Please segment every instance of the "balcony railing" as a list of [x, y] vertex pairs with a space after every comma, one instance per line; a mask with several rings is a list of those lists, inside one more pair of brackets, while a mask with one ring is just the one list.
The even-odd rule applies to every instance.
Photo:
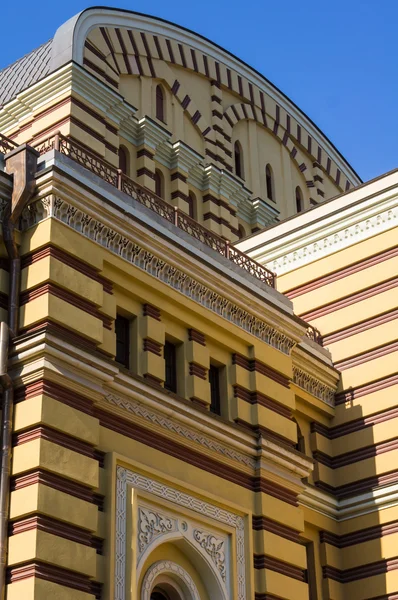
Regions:
[[169, 204], [152, 192], [131, 179], [118, 169], [77, 142], [56, 132], [52, 137], [33, 145], [41, 154], [54, 149], [65, 155], [94, 173], [102, 179], [137, 201], [191, 236], [211, 248], [260, 281], [274, 288], [276, 284], [276, 275], [260, 264], [236, 248], [223, 238], [212, 232], [190, 217], [180, 209]]
[[319, 330], [313, 326], [312, 325], [308, 325], [306, 335], [309, 339], [322, 346], [323, 344], [322, 336]]
[[12, 140], [1, 134], [0, 135], [0, 153], [5, 154], [13, 150], [19, 146]]

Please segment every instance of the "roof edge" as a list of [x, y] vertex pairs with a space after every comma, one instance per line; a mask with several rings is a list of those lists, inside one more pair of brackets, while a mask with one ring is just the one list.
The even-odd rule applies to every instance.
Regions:
[[[93, 28], [101, 25], [106, 26], [107, 17], [112, 14], [118, 16], [123, 14], [139, 17], [145, 20], [149, 20], [175, 28], [192, 36], [229, 56], [252, 74], [252, 78], [258, 78], [269, 87], [284, 101], [298, 113], [302, 120], [306, 121], [329, 147], [339, 160], [350, 174], [350, 178], [356, 180], [357, 185], [362, 183], [362, 179], [332, 142], [305, 112], [300, 109], [290, 98], [262, 74], [247, 63], [226, 49], [202, 35], [195, 32], [190, 29], [162, 18], [131, 10], [100, 6], [92, 6], [78, 13], [58, 28], [53, 38], [50, 71], [54, 71], [68, 62], [72, 61], [82, 64], [83, 60], [83, 50], [84, 46], [79, 39], [79, 33], [86, 37]], [[96, 16], [98, 20], [90, 19], [91, 14]], [[103, 20], [98, 19], [102, 14]]]

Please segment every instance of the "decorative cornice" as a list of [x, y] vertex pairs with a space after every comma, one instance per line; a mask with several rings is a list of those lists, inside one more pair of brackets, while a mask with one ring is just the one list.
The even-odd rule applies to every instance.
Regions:
[[392, 173], [362, 186], [316, 207], [247, 240], [237, 246], [265, 266], [280, 275], [284, 274], [335, 253], [397, 226], [398, 210], [398, 173]]
[[122, 398], [113, 394], [108, 394], [103, 398], [107, 403], [123, 409], [132, 414], [145, 420], [149, 423], [157, 425], [162, 428], [183, 438], [188, 442], [198, 444], [205, 450], [210, 450], [252, 469], [256, 468], [256, 458], [248, 456], [214, 440], [200, 432], [196, 431], [192, 428], [187, 427], [177, 421], [167, 417], [159, 412], [149, 409], [139, 402]]
[[296, 341], [259, 318], [188, 275], [147, 250], [89, 214], [73, 206], [59, 197], [50, 196], [30, 204], [24, 211], [22, 219], [22, 228], [26, 229], [46, 218], [53, 217], [64, 223], [84, 236], [101, 245], [112, 252], [176, 290], [254, 336], [285, 354], [289, 354]]
[[293, 380], [296, 385], [327, 404], [332, 407], [334, 406], [334, 401], [335, 389], [330, 387], [309, 373], [306, 372], [299, 368], [294, 366], [293, 369]]

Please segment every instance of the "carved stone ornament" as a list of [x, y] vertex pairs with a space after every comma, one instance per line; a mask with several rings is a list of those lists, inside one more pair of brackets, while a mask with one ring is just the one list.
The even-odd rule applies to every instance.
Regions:
[[130, 413], [142, 418], [152, 424], [155, 424], [186, 439], [190, 442], [194, 442], [201, 446], [206, 450], [210, 450], [229, 458], [249, 467], [254, 469], [257, 463], [256, 459], [237, 451], [230, 447], [220, 443], [191, 428], [187, 427], [176, 421], [150, 409], [141, 403], [130, 399], [125, 399], [111, 394], [107, 394], [104, 399], [110, 404], [124, 409]]
[[334, 400], [335, 390], [317, 379], [308, 373], [296, 367], [293, 367], [293, 380], [295, 384], [319, 399], [331, 406], [334, 406]]
[[[234, 529], [236, 564], [235, 568], [236, 578], [236, 600], [248, 600], [246, 589], [246, 569], [245, 527], [242, 517], [217, 506], [143, 475], [118, 466], [117, 471], [116, 518], [115, 591], [114, 600], [126, 600], [126, 581], [127, 511], [127, 493], [128, 487], [151, 494], [158, 499], [167, 501], [176, 506], [185, 508]], [[197, 536], [194, 540], [210, 558], [219, 570], [220, 576], [222, 565], [226, 568], [225, 553], [225, 547], [218, 547], [220, 540], [213, 535], [206, 539], [210, 532], [199, 530]], [[159, 511], [144, 508], [150, 513], [144, 534], [144, 538], [150, 537], [152, 531], [167, 528], [167, 516], [162, 513], [156, 516], [161, 517], [166, 517], [166, 521], [160, 522], [155, 515]], [[149, 600], [149, 596], [142, 596], [142, 599]], [[214, 543], [210, 538], [214, 536]]]
[[48, 202], [47, 198], [29, 205], [23, 216], [21, 226], [24, 229], [50, 216], [59, 220], [81, 234], [106, 248], [117, 255], [203, 306], [271, 346], [288, 355], [297, 342], [264, 321], [188, 275], [97, 220], [93, 217], [72, 206], [62, 199], [51, 196], [50, 207], [44, 207], [43, 202]]
[[138, 511], [138, 546], [140, 554], [145, 551], [146, 547], [150, 544], [153, 539], [163, 534], [178, 530], [177, 529], [176, 521], [158, 512], [153, 511], [140, 507]]
[[193, 533], [194, 538], [210, 557], [220, 574], [224, 582], [226, 578], [226, 566], [225, 547], [225, 543], [223, 539], [218, 539], [212, 534], [195, 529]]
[[188, 589], [189, 597], [187, 600], [200, 600], [199, 593], [195, 584], [189, 574], [179, 565], [171, 561], [165, 560], [167, 561], [159, 561], [153, 564], [148, 570], [143, 580], [140, 600], [150, 600], [151, 593], [156, 583], [156, 579], [161, 575], [170, 575], [172, 579], [176, 579], [178, 583], [180, 580], [184, 587]]

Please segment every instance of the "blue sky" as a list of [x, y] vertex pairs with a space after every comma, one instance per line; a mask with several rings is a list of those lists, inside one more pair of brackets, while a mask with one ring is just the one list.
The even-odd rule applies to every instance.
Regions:
[[[398, 20], [398, 2], [394, 0], [338, 0], [328, 3], [317, 0], [285, 0], [281, 1], [255, 0], [239, 3], [234, 0], [201, 0], [197, 2], [153, 0], [147, 2], [119, 0], [105, 2], [106, 6], [124, 8], [161, 17], [194, 30], [227, 49], [258, 70], [290, 97], [326, 134], [365, 181], [398, 167], [398, 112], [396, 108], [396, 98], [398, 91], [397, 64], [398, 50], [396, 29]], [[81, 10], [94, 4], [83, 0], [67, 0], [63, 2], [20, 0], [4, 3], [2, 7], [2, 50], [0, 54], [0, 69], [6, 66], [53, 36], [58, 26]], [[242, 13], [242, 6], [247, 9], [246, 15]]]

